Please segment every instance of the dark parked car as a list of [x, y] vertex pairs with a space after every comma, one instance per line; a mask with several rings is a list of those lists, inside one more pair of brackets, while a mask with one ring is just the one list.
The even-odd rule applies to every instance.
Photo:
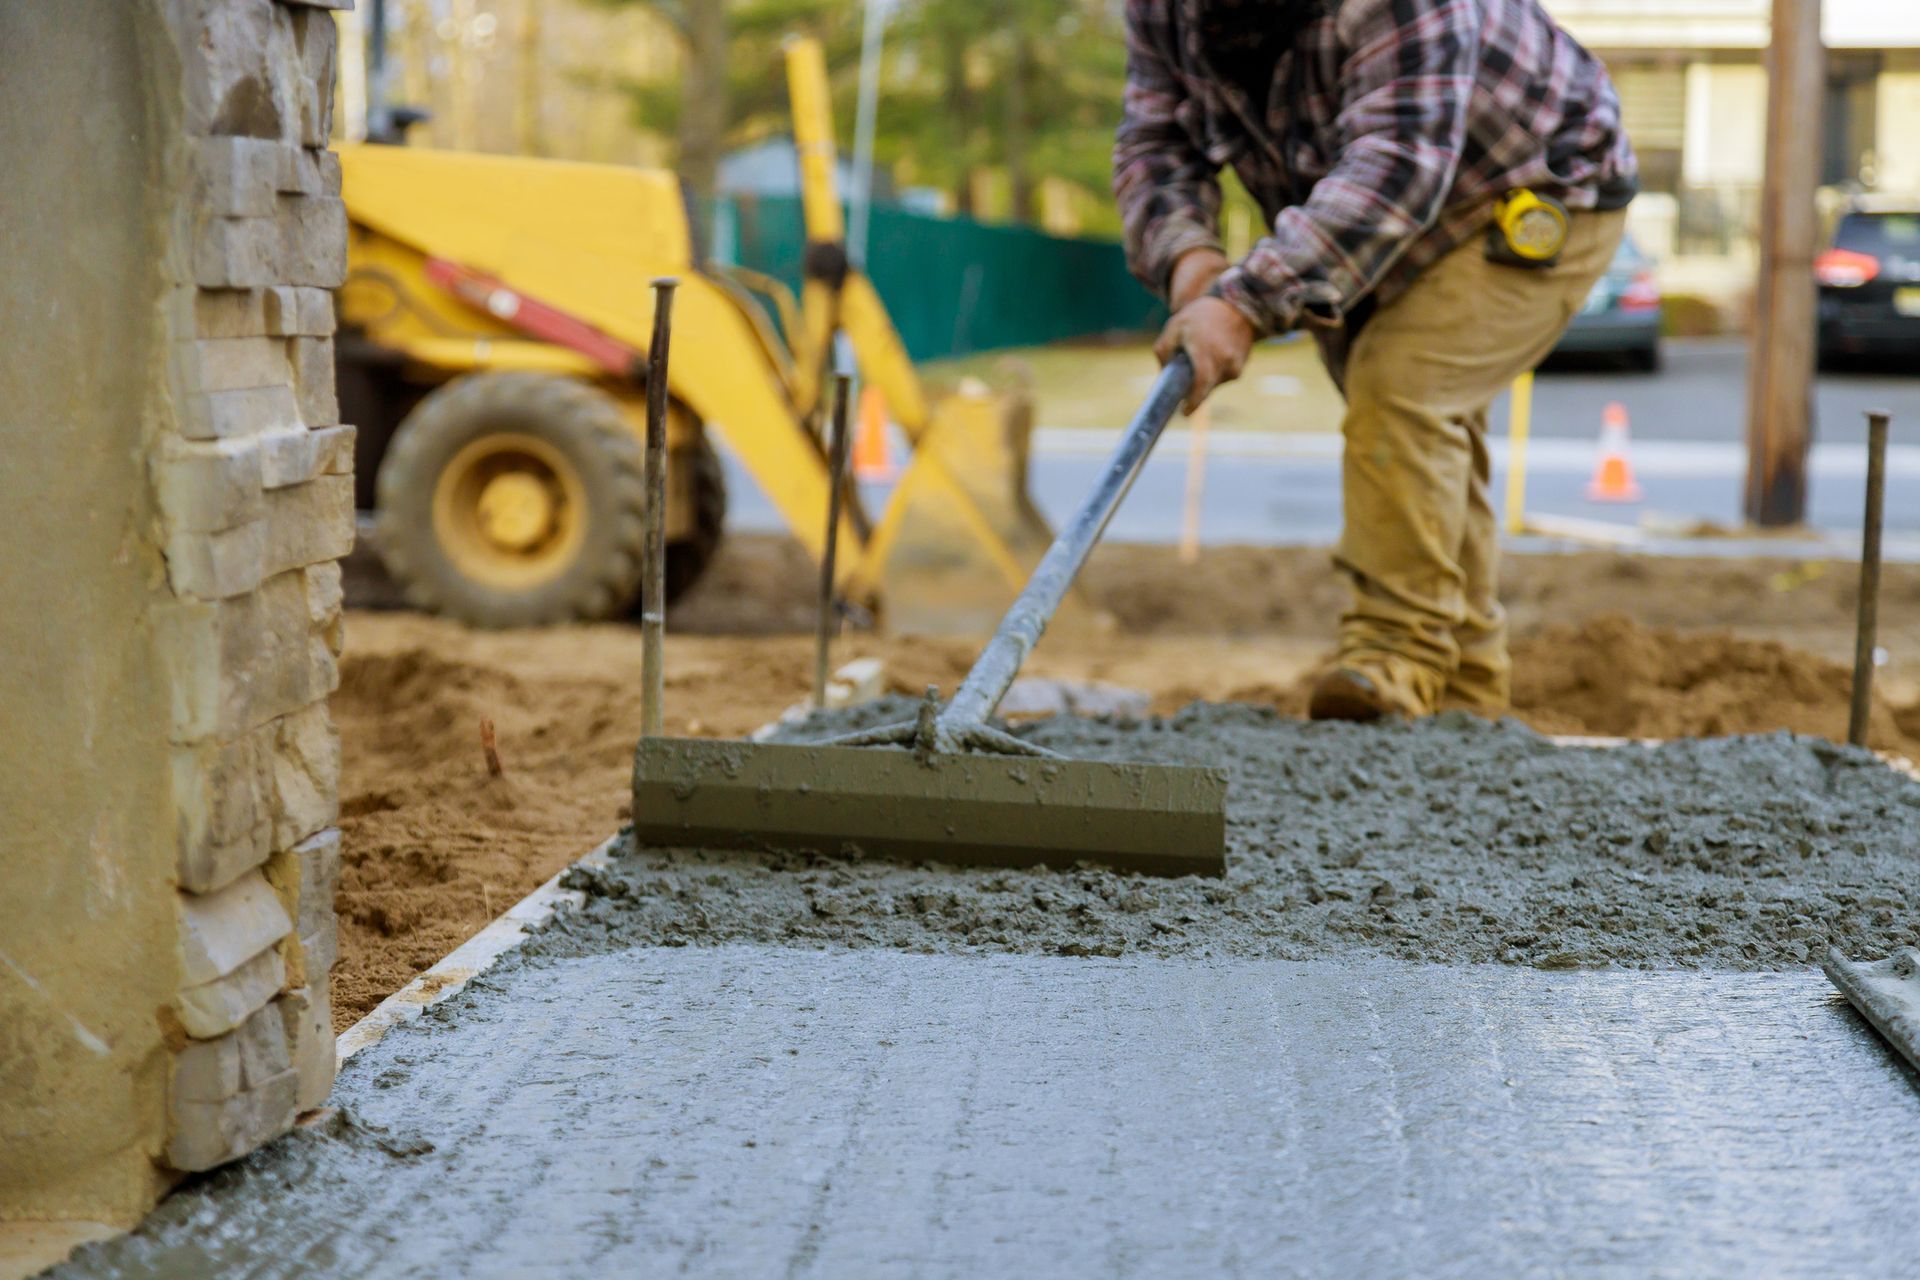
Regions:
[[1663, 318], [1663, 299], [1650, 262], [1629, 239], [1624, 241], [1605, 275], [1597, 283], [1556, 348], [1555, 354], [1605, 354], [1621, 356], [1630, 366], [1650, 372], [1660, 368], [1660, 340]]
[[1898, 202], [1868, 198], [1841, 217], [1836, 229], [1833, 246], [1815, 261], [1819, 287], [1819, 346], [1822, 365], [1831, 366], [1853, 358], [1892, 358], [1920, 355], [1920, 201]]

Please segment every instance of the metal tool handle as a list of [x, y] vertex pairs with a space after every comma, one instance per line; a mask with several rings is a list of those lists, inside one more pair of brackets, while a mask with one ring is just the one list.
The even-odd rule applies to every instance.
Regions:
[[1152, 448], [1192, 387], [1193, 366], [1183, 350], [1163, 367], [1147, 399], [1132, 419], [1095, 489], [1055, 539], [947, 707], [940, 714], [938, 724], [943, 731], [957, 732], [982, 723], [997, 707], [1058, 608], [1091, 551], [1129, 491]]

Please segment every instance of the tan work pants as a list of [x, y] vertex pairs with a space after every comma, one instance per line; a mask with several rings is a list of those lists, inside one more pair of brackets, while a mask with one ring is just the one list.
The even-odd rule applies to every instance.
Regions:
[[1343, 473], [1344, 530], [1334, 559], [1351, 579], [1353, 597], [1341, 623], [1341, 658], [1362, 662], [1403, 710], [1416, 715], [1447, 703], [1497, 713], [1509, 704], [1510, 679], [1505, 615], [1497, 596], [1497, 522], [1491, 502], [1486, 412], [1498, 394], [1548, 355], [1614, 255], [1624, 233], [1625, 213], [1575, 213], [1566, 250], [1553, 269], [1516, 268], [1487, 261], [1483, 239], [1475, 237], [1426, 269], [1404, 294], [1374, 314], [1343, 355], [1328, 350], [1330, 366], [1347, 399]]

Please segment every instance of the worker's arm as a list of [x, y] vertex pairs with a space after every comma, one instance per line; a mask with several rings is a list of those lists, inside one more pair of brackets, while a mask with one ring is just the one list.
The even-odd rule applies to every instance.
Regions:
[[1287, 331], [1304, 322], [1335, 323], [1380, 280], [1398, 257], [1439, 218], [1458, 171], [1479, 55], [1482, 5], [1474, 0], [1344, 0], [1336, 18], [1340, 47], [1349, 51], [1340, 73], [1342, 108], [1336, 120], [1336, 162], [1303, 204], [1284, 210], [1244, 259], [1221, 275], [1209, 291], [1246, 317], [1256, 337]]
[[[1122, 120], [1117, 132], [1113, 158], [1113, 188], [1122, 219], [1128, 263], [1134, 274], [1154, 292], [1179, 307], [1206, 286], [1227, 264], [1217, 229], [1221, 197], [1216, 170], [1177, 115], [1187, 93], [1160, 48], [1156, 12], [1165, 6], [1134, 1], [1127, 8], [1127, 71]], [[1189, 265], [1176, 273], [1176, 265], [1191, 254]]]

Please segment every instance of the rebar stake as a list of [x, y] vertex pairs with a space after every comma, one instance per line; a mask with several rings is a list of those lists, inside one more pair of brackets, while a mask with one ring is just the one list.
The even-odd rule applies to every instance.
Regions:
[[641, 587], [642, 670], [642, 734], [655, 737], [663, 735], [664, 701], [665, 542], [667, 442], [666, 424], [671, 313], [677, 277], [659, 277], [652, 281], [655, 298], [652, 336], [646, 375], [645, 510], [644, 560]]
[[1891, 415], [1884, 411], [1868, 412], [1868, 466], [1858, 600], [1857, 627], [1848, 743], [1862, 747], [1866, 746], [1870, 718], [1882, 552], [1886, 456]]
[[851, 393], [851, 377], [845, 372], [835, 374], [835, 391], [828, 454], [828, 507], [820, 578], [812, 706], [817, 711], [826, 706], [830, 648], [836, 621], [835, 594], [837, 539], [848, 450], [848, 418]]

